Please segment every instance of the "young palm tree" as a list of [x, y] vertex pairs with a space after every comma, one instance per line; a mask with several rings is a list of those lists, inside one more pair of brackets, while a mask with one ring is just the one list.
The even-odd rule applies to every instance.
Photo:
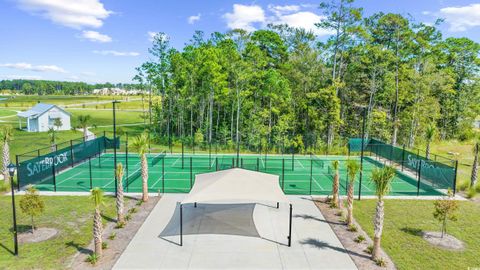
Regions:
[[137, 153], [139, 154], [141, 161], [142, 186], [142, 199], [145, 203], [148, 199], [148, 164], [146, 154], [148, 150], [148, 144], [149, 138], [147, 133], [143, 133], [140, 135], [133, 139], [132, 146]]
[[339, 172], [339, 164], [340, 164], [338, 160], [334, 160], [332, 163], [332, 166], [335, 171], [333, 185], [332, 189], [333, 193], [331, 206], [336, 208], [340, 206], [339, 201], [339, 183], [340, 179]]
[[83, 136], [86, 140], [87, 139], [88, 133], [88, 126], [90, 125], [91, 117], [90, 115], [79, 115], [78, 118], [79, 127], [83, 130]]
[[347, 225], [352, 225], [353, 219], [353, 210], [354, 190], [354, 184], [356, 176], [360, 169], [360, 164], [355, 160], [347, 160], [347, 166], [348, 182], [347, 203]]
[[376, 207], [376, 212], [374, 220], [374, 241], [372, 255], [372, 259], [375, 260], [379, 259], [380, 246], [383, 229], [384, 217], [384, 204], [383, 197], [390, 192], [390, 186], [393, 179], [395, 175], [395, 168], [388, 166], [380, 169], [374, 169], [372, 172], [372, 181], [375, 186], [375, 193], [378, 199]]
[[478, 167], [478, 162], [479, 148], [479, 144], [478, 141], [475, 145], [473, 150], [474, 154], [474, 159], [472, 167], [471, 180], [470, 187], [475, 187], [476, 183], [477, 183]]
[[93, 228], [94, 246], [95, 251], [94, 251], [97, 257], [101, 257], [102, 255], [102, 239], [103, 227], [100, 207], [103, 203], [103, 191], [99, 188], [95, 188], [91, 190], [91, 197], [94, 202], [95, 207], [94, 218]]
[[56, 151], [56, 141], [58, 136], [57, 135], [57, 131], [53, 128], [49, 128], [48, 133], [50, 141], [51, 146], [51, 150], [52, 152]]
[[2, 160], [3, 161], [2, 172], [4, 181], [8, 181], [6, 180], [9, 179], [9, 174], [7, 166], [10, 164], [10, 152], [9, 143], [13, 137], [13, 130], [11, 126], [7, 125], [5, 127], [4, 125], [0, 131], [0, 139], [3, 147]]
[[426, 158], [429, 159], [430, 153], [430, 144], [432, 140], [435, 135], [436, 131], [436, 128], [434, 124], [430, 124], [429, 126], [428, 124], [425, 135], [426, 141], [426, 151], [425, 149], [426, 154]]
[[117, 216], [117, 225], [121, 225], [125, 223], [124, 212], [124, 202], [123, 185], [123, 181], [122, 181], [124, 173], [122, 162], [117, 164], [116, 172], [116, 176], [118, 181], [116, 202]]

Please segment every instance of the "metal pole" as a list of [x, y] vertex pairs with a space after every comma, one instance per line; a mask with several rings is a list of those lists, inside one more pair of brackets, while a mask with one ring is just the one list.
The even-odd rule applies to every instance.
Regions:
[[180, 206], [180, 246], [183, 246], [183, 207], [181, 203]]
[[259, 159], [257, 156], [257, 171], [259, 171]]
[[15, 202], [14, 187], [13, 189], [14, 184], [13, 180], [13, 176], [10, 176], [11, 192], [12, 209], [13, 213], [13, 225], [14, 243], [14, 255], [17, 256], [18, 256], [18, 241], [17, 230], [16, 213]]
[[127, 193], [128, 192], [129, 180], [128, 174], [129, 168], [128, 162], [129, 164], [128, 157], [128, 133], [126, 133], [126, 165], [125, 163], [126, 169], [126, 175], [125, 180], [126, 178], [126, 183], [125, 187]]
[[405, 143], [402, 148], [402, 155], [401, 168], [402, 172], [404, 170], [404, 166], [405, 152]]
[[289, 211], [289, 229], [288, 242], [288, 246], [291, 247], [291, 243], [292, 227], [292, 204], [290, 204]]
[[310, 160], [310, 188], [309, 186], [310, 196], [312, 193], [312, 189], [313, 173], [313, 160]]
[[165, 193], [165, 164], [164, 160], [165, 162], [165, 157], [163, 157], [162, 160], [162, 193]]
[[113, 126], [114, 148], [113, 146], [114, 152], [114, 171], [115, 189], [115, 196], [117, 196], [117, 191], [118, 181], [115, 171], [116, 173], [117, 165], [117, 154], [116, 147], [117, 143], [116, 132], [116, 103], [119, 103], [119, 101], [116, 101], [116, 100], [112, 102], [113, 112]]
[[90, 189], [94, 188], [93, 187], [92, 174], [91, 160], [91, 157], [89, 157], [89, 169], [90, 185]]
[[238, 165], [239, 161], [239, 157], [240, 145], [240, 137], [238, 133], [237, 134], [237, 168], [239, 164]]
[[[74, 161], [73, 148], [73, 144], [71, 139], [70, 141], [70, 145], [71, 161], [71, 165], [72, 169], [74, 165]], [[57, 148], [57, 145], [56, 146]]]
[[292, 171], [294, 171], [294, 167], [295, 155], [294, 151], [292, 151]]
[[[458, 169], [458, 160], [456, 160], [455, 163], [455, 172], [454, 177], [453, 190], [453, 194], [455, 197], [456, 191], [457, 175]], [[477, 146], [478, 148], [478, 143]]]
[[419, 196], [420, 188], [421, 176], [422, 160], [419, 159], [418, 166], [419, 166], [418, 169], [418, 175], [417, 190], [417, 196]]
[[184, 169], [184, 144], [182, 140], [182, 169]]
[[363, 177], [363, 167], [364, 149], [365, 132], [366, 112], [366, 108], [364, 108], [363, 113], [362, 135], [361, 149], [361, 153], [360, 172], [359, 187], [358, 200], [362, 199], [361, 198], [362, 179]]
[[190, 189], [192, 188], [193, 184], [193, 179], [192, 164], [192, 157], [190, 157]]
[[282, 189], [284, 192], [284, 178], [285, 176], [284, 177], [285, 167], [285, 163], [284, 161], [286, 160], [282, 159]]
[[[17, 155], [15, 156], [16, 160], [17, 176], [17, 191], [21, 190], [20, 189], [20, 185], [21, 179], [18, 168], [19, 168], [19, 164], [18, 159], [19, 161], [19, 156]], [[11, 183], [11, 187], [13, 190], [13, 183]]]
[[215, 157], [215, 163], [216, 171], [220, 170], [219, 169], [218, 162], [218, 157]]
[[55, 166], [55, 162], [52, 162], [52, 177], [54, 190], [56, 193], [57, 188], [56, 187], [56, 173]]

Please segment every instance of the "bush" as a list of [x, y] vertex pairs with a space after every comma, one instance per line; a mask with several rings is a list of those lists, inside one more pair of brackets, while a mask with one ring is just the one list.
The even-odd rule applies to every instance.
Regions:
[[108, 238], [110, 240], [114, 240], [116, 238], [116, 234], [114, 231], [113, 234], [112, 232]]
[[473, 187], [472, 187], [468, 189], [466, 194], [467, 198], [471, 199], [475, 197], [477, 194], [477, 192], [475, 188]]
[[137, 208], [132, 208], [128, 210], [128, 213], [132, 214], [137, 212], [138, 211]]
[[351, 232], [357, 232], [358, 230], [357, 226], [354, 224], [352, 224], [348, 226], [347, 230]]
[[373, 250], [373, 245], [369, 245], [364, 251], [369, 254], [372, 254]]
[[[115, 229], [119, 229], [124, 228], [126, 224], [125, 222], [120, 222], [122, 223], [117, 223], [115, 227]], [[128, 219], [127, 218], [127, 217], [124, 218], [127, 220], [130, 219], [130, 216], [128, 215], [127, 214], [128, 218]]]
[[108, 249], [108, 243], [106, 242], [102, 242], [102, 249]]
[[480, 193], [480, 184], [477, 184], [475, 187], [476, 192], [479, 193]]
[[365, 237], [363, 235], [359, 235], [353, 240], [357, 243], [363, 243], [361, 242], [365, 241]]
[[461, 183], [457, 186], [458, 190], [463, 191], [467, 190], [468, 189], [470, 184], [469, 183], [468, 181], [465, 181]]
[[379, 258], [375, 260], [376, 265], [380, 266], [381, 267], [386, 267], [387, 264], [384, 258]]
[[88, 262], [92, 264], [93, 265], [95, 265], [98, 261], [99, 258], [96, 253], [92, 253], [94, 254], [89, 255], [86, 260], [86, 262]]

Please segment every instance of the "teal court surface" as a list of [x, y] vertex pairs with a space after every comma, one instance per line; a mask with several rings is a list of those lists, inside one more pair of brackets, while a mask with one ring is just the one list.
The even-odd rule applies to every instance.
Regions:
[[[193, 185], [197, 174], [238, 167], [278, 175], [280, 185], [286, 194], [299, 195], [329, 195], [332, 191], [332, 184], [334, 173], [331, 167], [332, 160], [340, 160], [340, 194], [346, 194], [347, 178], [346, 161], [348, 156], [265, 155], [227, 154], [198, 154], [194, 155], [168, 154], [147, 154], [148, 170], [148, 182], [149, 192], [168, 193], [188, 193]], [[57, 172], [52, 176], [40, 181], [32, 181], [39, 190], [48, 191], [88, 191], [94, 187], [99, 187], [105, 191], [110, 192], [115, 191], [114, 161], [114, 153], [104, 153], [99, 156], [93, 157], [80, 163]], [[441, 195], [444, 191], [430, 183], [411, 176], [398, 170], [395, 178], [392, 183], [390, 195]], [[122, 181], [125, 192], [133, 192], [137, 193], [142, 191], [142, 180], [141, 161], [138, 155], [134, 154], [117, 153], [117, 163], [122, 163], [124, 170], [124, 175]], [[373, 169], [385, 165], [372, 156], [363, 158], [363, 174], [361, 184], [358, 174], [355, 183], [355, 191], [356, 195], [361, 189], [361, 195], [374, 195], [375, 188], [370, 178]], [[360, 160], [359, 156], [349, 158]]]

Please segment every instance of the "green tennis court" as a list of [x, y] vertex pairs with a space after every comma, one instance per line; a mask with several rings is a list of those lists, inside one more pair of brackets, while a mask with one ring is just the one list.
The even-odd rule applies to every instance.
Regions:
[[[159, 155], [149, 154], [147, 158], [148, 162], [148, 186], [150, 192], [172, 193], [189, 192], [197, 174], [237, 167], [279, 175], [279, 184], [286, 194], [299, 194], [328, 195], [332, 192], [333, 171], [330, 166], [333, 160], [340, 160], [340, 194], [346, 194], [347, 174], [345, 163], [348, 157], [344, 156], [321, 156], [315, 157], [299, 155], [240, 155], [238, 159], [235, 154], [209, 155], [195, 155], [165, 154]], [[81, 163], [57, 173], [55, 178], [36, 183], [36, 187], [41, 190], [58, 191], [88, 191], [93, 187], [99, 187], [108, 192], [115, 192], [114, 161], [113, 153], [105, 153], [100, 156], [89, 159]], [[423, 181], [419, 181], [399, 171], [392, 184], [391, 195], [438, 195], [443, 193], [433, 185]], [[142, 192], [141, 162], [139, 156], [134, 154], [118, 153], [116, 162], [121, 162], [124, 167], [124, 176], [122, 180], [125, 192]], [[363, 176], [361, 186], [361, 195], [374, 195], [374, 185], [370, 182], [371, 171], [375, 168], [384, 166], [383, 164], [371, 157], [365, 157], [363, 164]], [[358, 194], [360, 187], [359, 177], [356, 178], [355, 193]], [[350, 157], [358, 160], [358, 157]]]

